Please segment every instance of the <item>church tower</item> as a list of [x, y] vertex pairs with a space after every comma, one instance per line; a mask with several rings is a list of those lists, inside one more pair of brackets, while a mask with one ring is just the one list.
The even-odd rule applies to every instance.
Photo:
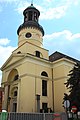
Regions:
[[14, 50], [11, 55], [3, 65], [1, 68], [2, 72], [2, 86], [4, 89], [5, 95], [4, 93], [3, 109], [4, 109], [10, 112], [40, 112], [45, 109], [45, 110], [48, 108], [53, 109], [52, 90], [52, 79], [50, 75], [51, 73], [51, 65], [49, 59], [48, 50], [44, 49], [43, 46], [43, 40], [44, 32], [43, 27], [39, 24], [39, 20], [40, 12], [31, 4], [30, 6], [26, 8], [23, 12], [24, 17], [24, 21], [22, 25], [20, 25], [17, 31], [18, 37], [18, 45], [17, 49]]
[[17, 31], [17, 33], [19, 37], [17, 38], [19, 38], [18, 45], [19, 46], [20, 46], [26, 42], [26, 41], [33, 44], [38, 46], [41, 47], [43, 46], [43, 40], [44, 32], [43, 28], [39, 23], [39, 18], [40, 14], [39, 10], [36, 9], [33, 5], [32, 3], [31, 6], [27, 7], [23, 12], [24, 17], [24, 21], [22, 25], [20, 25]]
[[43, 46], [43, 41], [44, 31], [43, 27], [39, 24], [39, 18], [40, 14], [39, 10], [34, 7], [32, 3], [30, 6], [26, 8], [23, 12], [24, 17], [24, 21], [23, 24], [20, 25], [17, 31], [18, 37], [18, 48], [12, 53], [21, 53], [30, 54], [36, 56], [40, 58], [40, 57], [46, 59], [48, 59], [49, 61], [48, 50], [44, 49]]

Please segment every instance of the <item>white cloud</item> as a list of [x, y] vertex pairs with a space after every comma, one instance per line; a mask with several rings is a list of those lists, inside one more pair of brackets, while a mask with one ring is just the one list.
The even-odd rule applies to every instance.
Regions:
[[[73, 5], [79, 5], [80, 1], [80, 0], [60, 0], [59, 2], [55, 0], [43, 0], [47, 2], [46, 5], [46, 7], [42, 6], [44, 7], [40, 6], [41, 7], [37, 6], [37, 9], [38, 7], [41, 13], [40, 19], [42, 19], [43, 21], [43, 19], [47, 20], [51, 20], [55, 18], [58, 19], [63, 18], [61, 17], [65, 16], [69, 9], [73, 6], [74, 7]], [[50, 3], [52, 4], [49, 4]]]
[[43, 0], [45, 4], [47, 1], [48, 3], [56, 1], [54, 0]]
[[[73, 0], [60, 0], [60, 1], [56, 3], [56, 0], [43, 0], [42, 4], [41, 2], [39, 6], [38, 4], [40, 3], [36, 2], [36, 4], [34, 6], [38, 9], [39, 9], [41, 14], [40, 17], [41, 20], [45, 19], [46, 20], [50, 20], [55, 18], [58, 19], [64, 16], [69, 8], [72, 4], [76, 4], [79, 3], [75, 0], [74, 1], [73, 3]], [[24, 1], [20, 0], [22, 1], [16, 0], [5, 0], [3, 1], [12, 2], [10, 1], [17, 3], [18, 3], [16, 7], [18, 8], [14, 9], [20, 14], [22, 14], [23, 10], [27, 7], [30, 6], [30, 1], [22, 0]]]
[[11, 3], [12, 2], [16, 2], [20, 0], [0, 0], [1, 4], [3, 2], [7, 2]]
[[66, 9], [67, 11], [67, 6], [59, 6], [61, 7], [51, 8], [47, 8], [49, 9], [42, 8], [41, 10], [41, 14], [40, 19], [45, 19], [45, 20], [57, 18], [58, 19], [65, 15]]
[[72, 32], [68, 30], [63, 30], [65, 31], [57, 32], [53, 33], [49, 35], [45, 35], [44, 38], [45, 39], [49, 39], [49, 40], [57, 38], [63, 36], [65, 36], [65, 39], [68, 40], [74, 40], [78, 38], [80, 38], [80, 33], [72, 34]]
[[[1, 66], [10, 55], [11, 53], [15, 48], [16, 47], [8, 46], [8, 45], [10, 41], [10, 40], [7, 39], [7, 38], [4, 38], [0, 39], [0, 59], [1, 57], [0, 62], [0, 68]], [[5, 47], [5, 45], [6, 45], [6, 46]]]
[[[68, 6], [67, 5], [56, 7], [55, 8], [51, 7], [48, 8], [37, 5], [34, 6], [38, 9], [39, 9], [40, 13], [41, 13], [40, 18], [41, 19], [45, 19], [45, 20], [57, 18], [58, 19], [65, 15], [65, 13], [67, 9]], [[22, 5], [24, 4], [19, 4], [17, 9], [15, 10], [18, 11], [19, 14], [22, 14], [23, 10], [28, 6], [29, 6], [29, 3], [25, 3], [27, 4]]]
[[[6, 46], [10, 43], [9, 42], [11, 41], [6, 38], [2, 38], [1, 40], [0, 38], [0, 68], [2, 65], [7, 59], [11, 54], [12, 52], [15, 48], [16, 47], [8, 46]], [[0, 72], [0, 80], [1, 82], [2, 75], [1, 74], [1, 70]], [[5, 46], [3, 45], [7, 45]]]
[[0, 62], [0, 66], [6, 61], [4, 60], [8, 60], [7, 59], [10, 55], [12, 51], [13, 51], [15, 47], [9, 46], [6, 47], [0, 46], [0, 59], [1, 57]]
[[80, 0], [67, 0], [67, 2], [71, 4], [78, 5], [80, 2]]
[[16, 9], [14, 10], [16, 11], [20, 14], [22, 14], [23, 10], [27, 7], [31, 5], [26, 1], [22, 2], [24, 1], [20, 1]]
[[0, 38], [0, 45], [6, 45], [11, 41], [6, 38], [2, 38], [1, 40]]
[[55, 51], [59, 51], [66, 54], [74, 57], [75, 58], [80, 59], [80, 33], [75, 33], [74, 35], [71, 31], [67, 30], [63, 30], [65, 31], [57, 32], [53, 33], [49, 35], [49, 34], [44, 36], [44, 42], [43, 40], [44, 44], [44, 47], [48, 49], [50, 54], [54, 52]]

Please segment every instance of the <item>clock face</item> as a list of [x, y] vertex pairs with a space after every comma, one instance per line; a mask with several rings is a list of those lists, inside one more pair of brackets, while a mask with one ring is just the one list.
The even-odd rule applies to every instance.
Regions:
[[30, 38], [32, 36], [30, 32], [29, 32], [27, 33], [26, 33], [25, 37], [28, 38]]

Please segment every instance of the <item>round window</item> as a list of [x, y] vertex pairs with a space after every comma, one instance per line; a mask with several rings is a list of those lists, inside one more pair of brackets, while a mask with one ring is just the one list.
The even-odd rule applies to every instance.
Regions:
[[29, 33], [26, 33], [25, 37], [26, 35], [26, 38], [30, 38], [31, 37], [31, 33], [27, 32]]

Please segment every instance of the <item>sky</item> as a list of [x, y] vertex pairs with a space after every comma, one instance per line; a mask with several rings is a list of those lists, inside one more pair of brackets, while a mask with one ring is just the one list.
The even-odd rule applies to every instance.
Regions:
[[[33, 0], [33, 5], [37, 8], [40, 12], [39, 22], [41, 26], [43, 26], [45, 33], [44, 37], [43, 38], [43, 47], [49, 50], [49, 55], [56, 51], [60, 52], [67, 55], [79, 60], [80, 60], [80, 0]], [[31, 3], [32, 0], [0, 0], [0, 59], [0, 67], [2, 66], [7, 59], [11, 54], [13, 50], [17, 48], [18, 44], [18, 38], [17, 31], [18, 27], [24, 22], [23, 10], [32, 4]], [[0, 73], [0, 82], [2, 77], [1, 72], [1, 70]]]

